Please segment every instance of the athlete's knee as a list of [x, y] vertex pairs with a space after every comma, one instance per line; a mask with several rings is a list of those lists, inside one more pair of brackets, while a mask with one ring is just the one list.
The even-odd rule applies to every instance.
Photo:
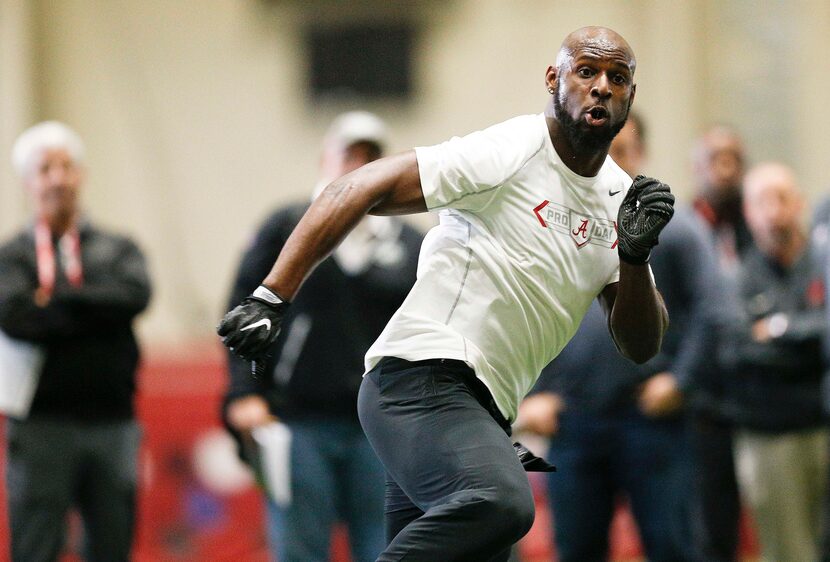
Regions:
[[494, 528], [502, 528], [506, 539], [515, 542], [525, 535], [531, 529], [535, 516], [535, 504], [528, 484], [523, 486], [505, 486], [497, 489], [488, 508], [489, 517]]

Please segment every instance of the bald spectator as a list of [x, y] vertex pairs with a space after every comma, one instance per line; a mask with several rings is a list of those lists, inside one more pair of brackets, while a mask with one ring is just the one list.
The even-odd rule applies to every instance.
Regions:
[[765, 560], [780, 562], [796, 562], [816, 560], [820, 530], [821, 508], [826, 486], [828, 465], [828, 435], [822, 412], [821, 385], [824, 366], [822, 343], [825, 331], [823, 271], [802, 225], [805, 203], [792, 170], [781, 163], [763, 163], [750, 170], [744, 180], [743, 201], [744, 213], [756, 247], [748, 251], [737, 277], [741, 314], [730, 326], [723, 347], [729, 353], [731, 390], [736, 425], [734, 453], [741, 495], [752, 509]]
[[716, 238], [722, 263], [731, 266], [737, 262], [743, 253], [751, 244], [751, 238], [743, 217], [741, 191], [740, 186], [746, 158], [742, 140], [735, 130], [725, 125], [717, 125], [708, 129], [698, 141], [694, 149], [693, 162], [695, 175], [698, 183], [695, 204], [696, 211], [713, 227]]
[[[713, 355], [707, 369], [696, 378], [694, 387], [687, 397], [692, 455], [694, 464], [693, 493], [693, 550], [696, 562], [733, 562], [737, 560], [738, 532], [740, 505], [732, 451], [732, 405], [728, 402], [723, 369], [719, 359]], [[743, 216], [741, 186], [746, 157], [742, 140], [735, 130], [725, 125], [715, 125], [706, 130], [696, 142], [692, 154], [692, 162], [696, 180], [694, 209], [708, 226], [718, 266], [718, 277], [721, 288], [719, 305], [724, 321], [737, 313], [736, 278], [742, 257], [753, 244]]]

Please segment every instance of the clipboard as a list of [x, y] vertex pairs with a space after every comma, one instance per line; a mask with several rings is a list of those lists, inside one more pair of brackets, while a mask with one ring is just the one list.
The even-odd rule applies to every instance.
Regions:
[[27, 417], [37, 386], [45, 358], [45, 352], [43, 348], [29, 342], [12, 338], [0, 330], [0, 412], [10, 417], [23, 419]]
[[292, 499], [290, 462], [291, 464], [291, 430], [283, 423], [277, 421], [254, 428], [252, 432], [253, 437], [260, 449], [260, 467], [263, 473], [266, 490], [277, 505], [284, 507], [290, 506]]

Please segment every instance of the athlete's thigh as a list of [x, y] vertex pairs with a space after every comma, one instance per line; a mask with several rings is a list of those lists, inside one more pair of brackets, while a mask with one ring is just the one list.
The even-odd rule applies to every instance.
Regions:
[[390, 475], [417, 507], [425, 511], [433, 505], [444, 501], [455, 492], [471, 489], [527, 486], [527, 479], [507, 435], [490, 414], [478, 402], [462, 379], [437, 367], [418, 368], [381, 372], [367, 378], [361, 390], [360, 405], [361, 421], [369, 439]]
[[424, 512], [414, 504], [396, 482], [387, 474], [386, 478], [385, 493], [385, 533], [386, 543], [389, 544], [409, 523], [422, 516]]

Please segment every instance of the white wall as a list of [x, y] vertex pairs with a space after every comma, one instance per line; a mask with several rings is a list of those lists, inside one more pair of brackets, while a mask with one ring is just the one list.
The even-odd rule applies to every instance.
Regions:
[[725, 119], [750, 134], [749, 148], [768, 158], [779, 154], [794, 164], [814, 197], [827, 183], [823, 163], [830, 115], [821, 109], [830, 76], [812, 67], [827, 53], [830, 4], [819, 0], [798, 2], [618, 0], [470, 0], [348, 3], [323, 0], [45, 0], [24, 4], [16, 0], [0, 0], [0, 179], [0, 234], [6, 235], [26, 220], [25, 206], [7, 164], [11, 139], [24, 126], [38, 119], [60, 118], [78, 129], [88, 144], [90, 171], [85, 197], [89, 214], [102, 224], [134, 234], [150, 257], [157, 290], [153, 308], [141, 323], [145, 340], [154, 343], [209, 337], [221, 311], [238, 255], [258, 222], [276, 204], [306, 196], [314, 182], [319, 140], [331, 117], [353, 105], [328, 103], [312, 106], [303, 93], [302, 26], [311, 21], [341, 21], [346, 18], [411, 17], [420, 22], [416, 96], [404, 106], [381, 102], [365, 106], [388, 118], [395, 150], [436, 142], [518, 114], [541, 111], [547, 98], [542, 78], [562, 39], [571, 30], [589, 24], [609, 25], [627, 37], [638, 56], [636, 105], [650, 123], [651, 164], [647, 171], [668, 181], [684, 199], [690, 191], [688, 145], [708, 121]]
[[30, 3], [0, 0], [0, 163], [0, 235], [6, 235], [24, 218], [26, 210], [24, 198], [10, 167], [10, 148], [14, 140], [21, 130], [31, 123], [35, 109], [33, 86], [34, 65], [33, 42], [33, 17]]

